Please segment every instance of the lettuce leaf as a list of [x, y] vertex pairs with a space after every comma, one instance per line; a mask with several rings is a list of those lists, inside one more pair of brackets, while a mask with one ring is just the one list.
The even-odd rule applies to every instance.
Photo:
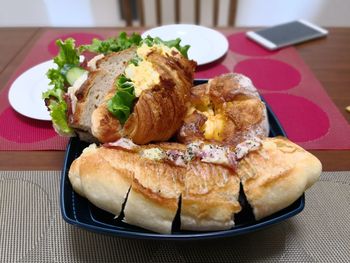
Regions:
[[113, 52], [118, 52], [129, 48], [133, 46], [138, 46], [140, 43], [142, 39], [140, 35], [136, 33], [131, 34], [133, 35], [128, 36], [125, 32], [121, 32], [117, 38], [110, 38], [106, 40], [93, 39], [92, 44], [88, 45], [83, 45], [79, 47], [79, 52], [87, 51], [106, 54]]
[[54, 58], [54, 62], [58, 65], [59, 68], [63, 68], [66, 64], [73, 65], [79, 65], [79, 57], [80, 53], [78, 51], [75, 47], [75, 40], [71, 38], [67, 38], [64, 42], [60, 39], [56, 40], [56, 44], [59, 48], [59, 52], [58, 55]]
[[151, 46], [157, 44], [162, 44], [167, 46], [170, 48], [174, 47], [175, 48], [186, 58], [188, 58], [188, 51], [190, 47], [190, 45], [181, 46], [180, 44], [181, 40], [180, 38], [177, 38], [173, 40], [165, 41], [161, 39], [158, 37], [152, 38], [152, 37], [148, 35], [145, 39], [142, 40], [142, 43], [144, 43], [150, 47]]
[[72, 136], [74, 133], [73, 129], [69, 127], [67, 120], [67, 116], [66, 113], [67, 109], [67, 105], [64, 99], [63, 100], [64, 95], [64, 91], [61, 89], [55, 89], [55, 88], [47, 91], [42, 94], [45, 99], [50, 101], [49, 104], [48, 108], [50, 109], [50, 114], [52, 121], [54, 127], [59, 134], [66, 136]]
[[[65, 83], [65, 77], [61, 74], [60, 70], [56, 69], [49, 69], [47, 73], [46, 74], [50, 81], [49, 85], [55, 86], [54, 87], [54, 89], [64, 89]], [[42, 93], [45, 94], [45, 93], [46, 92]], [[44, 98], [45, 100], [45, 97]]]
[[58, 55], [54, 58], [54, 62], [58, 67], [55, 69], [49, 69], [46, 75], [50, 81], [49, 85], [54, 86], [42, 94], [43, 99], [48, 102], [48, 106], [53, 125], [58, 133], [69, 136], [73, 136], [73, 130], [69, 127], [67, 119], [67, 105], [64, 99], [64, 95], [66, 91], [68, 84], [64, 72], [67, 65], [73, 66], [71, 65], [79, 66], [79, 57], [80, 53], [75, 47], [75, 39], [69, 38], [64, 41], [60, 39], [56, 41], [56, 45], [59, 47], [59, 51]]
[[121, 124], [124, 124], [128, 118], [131, 112], [133, 105], [133, 103], [136, 97], [134, 91], [134, 87], [130, 79], [126, 78], [125, 75], [121, 74], [117, 79], [115, 84], [116, 86], [116, 92], [115, 94], [107, 103], [108, 110], [119, 120]]

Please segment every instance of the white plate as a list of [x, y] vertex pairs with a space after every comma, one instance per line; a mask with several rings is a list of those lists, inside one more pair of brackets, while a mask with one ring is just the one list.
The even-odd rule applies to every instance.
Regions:
[[8, 99], [10, 103], [14, 110], [23, 115], [34, 119], [43, 120], [51, 120], [49, 113], [42, 98], [42, 92], [43, 92], [49, 89], [49, 80], [46, 76], [46, 72], [51, 68], [56, 68], [56, 66], [53, 62], [53, 60], [50, 60], [39, 64], [29, 69], [19, 76], [13, 83], [9, 91]]
[[219, 32], [209, 28], [201, 26], [185, 24], [177, 24], [173, 25], [168, 25], [154, 28], [147, 31], [142, 34], [143, 39], [149, 35], [152, 37], [159, 37], [164, 40], [169, 40], [177, 38], [181, 38], [181, 45], [190, 45], [191, 47], [188, 54], [190, 59], [196, 60], [198, 65], [202, 65], [216, 60], [223, 56], [227, 52], [228, 48], [228, 42], [225, 36]]

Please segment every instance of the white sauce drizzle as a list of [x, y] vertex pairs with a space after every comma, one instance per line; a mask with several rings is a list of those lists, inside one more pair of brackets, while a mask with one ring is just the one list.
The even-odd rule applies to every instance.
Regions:
[[67, 91], [67, 95], [70, 97], [72, 110], [73, 115], [75, 113], [77, 101], [78, 101], [76, 96], [75, 94], [77, 90], [81, 87], [83, 83], [87, 80], [88, 76], [88, 72], [84, 72], [74, 83], [73, 86], [69, 87]]
[[95, 70], [97, 69], [96, 65], [97, 61], [103, 58], [104, 56], [104, 54], [100, 54], [94, 57], [89, 61], [88, 61], [87, 65], [91, 70]]

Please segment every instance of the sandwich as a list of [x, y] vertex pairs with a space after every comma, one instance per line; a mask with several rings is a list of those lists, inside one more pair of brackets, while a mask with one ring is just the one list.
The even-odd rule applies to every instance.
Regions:
[[[49, 69], [46, 75], [50, 81], [51, 88], [42, 94], [42, 96], [49, 111], [55, 131], [63, 136], [76, 136], [78, 131], [82, 136], [87, 138], [91, 137], [87, 131], [87, 125], [82, 124], [81, 129], [72, 127], [72, 115], [76, 105], [78, 98], [82, 96], [81, 92], [76, 97], [75, 95], [81, 86], [87, 81], [88, 77], [100, 78], [102, 77], [91, 73], [96, 70], [96, 60], [104, 58], [105, 63], [102, 63], [102, 73], [110, 70], [120, 72], [126, 67], [122, 65], [133, 57], [132, 51], [120, 56], [116, 55], [120, 52], [139, 45], [141, 38], [138, 34], [134, 34], [129, 37], [124, 33], [121, 33], [118, 38], [112, 38], [105, 41], [94, 39], [91, 45], [76, 47], [74, 39], [70, 38], [63, 41], [60, 39], [55, 42], [59, 48], [59, 52], [53, 60], [57, 67]], [[89, 63], [87, 61], [90, 56], [94, 56]], [[100, 103], [101, 98], [97, 98], [96, 104]]]
[[269, 127], [266, 108], [265, 104], [261, 100], [258, 92], [249, 78], [241, 74], [233, 73], [218, 76], [208, 81], [208, 83], [196, 86], [191, 89], [190, 101], [184, 122], [178, 133], [178, 140], [183, 143], [188, 143], [197, 140], [204, 140], [213, 143], [235, 145], [248, 139], [256, 137], [263, 138], [268, 136], [269, 131]]
[[[175, 216], [180, 212], [180, 230], [209, 231], [231, 229], [234, 225], [234, 216], [242, 210], [251, 208], [239, 204], [239, 196], [244, 194], [253, 210], [255, 218], [259, 220], [289, 206], [301, 196], [306, 189], [316, 182], [320, 175], [322, 167], [317, 158], [285, 138], [270, 138], [247, 140], [235, 146], [223, 146], [197, 141], [187, 145], [176, 143], [163, 143], [140, 146], [133, 144], [129, 139], [123, 139], [98, 147], [94, 144], [84, 150], [81, 156], [73, 162], [69, 171], [69, 178], [74, 190], [98, 207], [111, 213], [111, 217], [116, 216], [127, 223], [160, 233], [171, 233]], [[240, 193], [240, 184], [242, 184], [244, 193]]]
[[[148, 37], [142, 40], [136, 33], [128, 37], [124, 32], [117, 38], [103, 41], [95, 39], [91, 45], [75, 47], [73, 39], [61, 40], [56, 41], [61, 50], [54, 61], [57, 65], [57, 69], [50, 69], [47, 75], [54, 87], [42, 95], [49, 109], [54, 128], [60, 135], [71, 136], [79, 135], [80, 139], [91, 142], [107, 142], [116, 140], [122, 137], [127, 137], [142, 145], [151, 141], [163, 141], [169, 139], [180, 126], [186, 110], [185, 105], [188, 99], [189, 90], [192, 85], [194, 70], [196, 63], [187, 59], [188, 46], [181, 47], [179, 39], [171, 41], [162, 41], [161, 39]], [[92, 53], [96, 55], [89, 61], [85, 60], [80, 64], [80, 54]], [[164, 122], [173, 124], [167, 125], [165, 130]]]
[[[174, 47], [170, 48], [160, 42], [154, 41], [148, 43], [149, 39], [145, 39], [143, 44], [136, 51], [136, 55], [133, 61], [125, 69], [124, 73], [118, 76], [115, 82], [115, 88], [112, 93], [107, 94], [103, 103], [97, 107], [92, 114], [92, 121], [91, 130], [93, 135], [101, 142], [111, 142], [117, 140], [122, 137], [126, 137], [138, 144], [144, 144], [156, 141], [166, 141], [170, 139], [180, 127], [186, 112], [186, 106], [193, 81], [194, 71], [196, 63], [189, 60]], [[125, 103], [120, 106], [120, 102]]]
[[[72, 163], [69, 173], [69, 178], [75, 191], [98, 207], [111, 213], [116, 217], [120, 216], [124, 205], [124, 222], [160, 233], [171, 233], [174, 219], [181, 206], [180, 216], [181, 230], [219, 230], [228, 229], [234, 226], [234, 214], [238, 213], [241, 208], [238, 201], [239, 189], [239, 178], [229, 166], [225, 166], [197, 158], [194, 149], [188, 149], [185, 145], [174, 143], [151, 144], [143, 146], [138, 146], [126, 139], [121, 139], [116, 142], [97, 147], [93, 145], [85, 149], [81, 156]], [[196, 149], [201, 149], [198, 144]]]

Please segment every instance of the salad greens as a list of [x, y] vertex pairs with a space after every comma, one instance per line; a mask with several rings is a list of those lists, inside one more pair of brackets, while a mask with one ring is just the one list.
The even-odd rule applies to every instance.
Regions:
[[130, 115], [133, 104], [136, 97], [134, 92], [134, 88], [133, 84], [130, 79], [126, 78], [126, 76], [122, 74], [117, 78], [115, 83], [116, 89], [116, 93], [107, 103], [108, 110], [116, 117], [117, 117], [121, 124], [124, 124]]
[[59, 89], [51, 89], [43, 93], [43, 97], [48, 98], [50, 98], [49, 108], [53, 124], [56, 130], [61, 134], [67, 135], [71, 135], [74, 131], [68, 126], [66, 114], [67, 109], [67, 105], [64, 99], [63, 100], [64, 94], [64, 90], [57, 88]]
[[73, 129], [70, 128], [68, 124], [66, 115], [67, 109], [67, 104], [64, 98], [64, 94], [66, 90], [66, 85], [67, 83], [66, 76], [63, 74], [67, 66], [79, 66], [79, 54], [76, 50], [75, 45], [75, 39], [69, 38], [64, 41], [60, 40], [60, 39], [56, 41], [56, 45], [59, 47], [59, 51], [58, 55], [54, 58], [54, 62], [58, 67], [55, 69], [49, 69], [46, 75], [50, 81], [49, 85], [53, 85], [53, 88], [47, 91], [42, 94], [42, 98], [47, 102], [53, 124], [56, 130], [61, 134], [68, 135], [68, 136], [73, 134]]
[[190, 45], [181, 46], [180, 44], [181, 40], [180, 38], [177, 38], [173, 40], [165, 41], [161, 39], [158, 37], [152, 38], [151, 36], [147, 36], [146, 38], [142, 40], [142, 43], [144, 43], [148, 45], [149, 47], [156, 44], [162, 44], [169, 47], [170, 48], [174, 47], [175, 48], [186, 58], [188, 58], [188, 51], [190, 47]]
[[134, 33], [130, 36], [128, 38], [128, 36], [125, 32], [121, 32], [117, 38], [110, 38], [106, 40], [93, 39], [92, 44], [88, 45], [83, 45], [79, 47], [79, 52], [88, 51], [101, 54], [101, 53], [106, 54], [113, 52], [118, 52], [129, 48], [133, 46], [139, 46], [140, 43], [142, 39], [140, 35], [136, 33]]

